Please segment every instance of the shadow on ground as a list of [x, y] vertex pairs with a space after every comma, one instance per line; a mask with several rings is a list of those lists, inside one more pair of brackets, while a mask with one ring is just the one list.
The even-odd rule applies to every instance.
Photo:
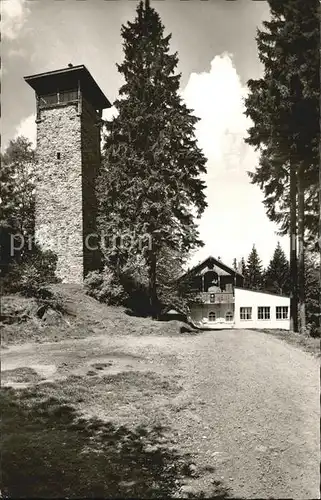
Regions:
[[[44, 498], [48, 497], [71, 498], [77, 497], [96, 498], [161, 498], [179, 495], [180, 487], [184, 478], [188, 457], [182, 457], [174, 450], [161, 444], [163, 432], [161, 426], [150, 429], [138, 426], [134, 432], [123, 426], [119, 427], [96, 419], [86, 420], [79, 417], [74, 409], [58, 399], [35, 400], [35, 389], [25, 389], [17, 392], [11, 388], [3, 388], [1, 396], [2, 423], [2, 498]], [[215, 483], [215, 490], [206, 498], [229, 498], [228, 493], [220, 483]], [[194, 495], [186, 495], [190, 498], [205, 498], [204, 492]]]

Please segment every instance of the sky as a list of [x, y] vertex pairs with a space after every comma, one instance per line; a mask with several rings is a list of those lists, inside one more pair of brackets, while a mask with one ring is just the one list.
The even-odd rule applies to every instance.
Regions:
[[[186, 103], [200, 119], [196, 128], [197, 140], [207, 159], [206, 191], [208, 206], [199, 222], [200, 235], [205, 245], [192, 256], [191, 266], [211, 255], [219, 257], [229, 266], [234, 259], [247, 258], [254, 243], [264, 266], [268, 264], [278, 240], [288, 255], [288, 239], [278, 237], [276, 225], [268, 220], [262, 202], [262, 193], [258, 187], [250, 183], [247, 171], [254, 171], [259, 155], [243, 141], [251, 122], [244, 115], [244, 98], [247, 92], [247, 79], [261, 77], [263, 69], [258, 58], [255, 38], [257, 29], [269, 16], [269, 7], [265, 1], [242, 0], [151, 0], [151, 5], [159, 12], [167, 34], [172, 33], [171, 52], [178, 51], [179, 61], [178, 70], [181, 74], [181, 94]], [[137, 0], [1, 0], [2, 28], [2, 149], [9, 140], [23, 134], [35, 143], [36, 138], [35, 115], [35, 99], [33, 91], [23, 80], [25, 76], [66, 67], [68, 63], [85, 64], [111, 103], [117, 98], [122, 79], [115, 65], [123, 60], [121, 25], [134, 19]]]

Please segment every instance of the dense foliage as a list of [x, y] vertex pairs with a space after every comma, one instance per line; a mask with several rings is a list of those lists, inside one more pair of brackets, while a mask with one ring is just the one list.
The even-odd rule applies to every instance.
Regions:
[[[152, 314], [157, 315], [159, 275], [159, 260], [162, 252], [178, 251], [185, 255], [189, 250], [201, 245], [194, 216], [200, 216], [206, 206], [204, 191], [205, 183], [200, 177], [205, 171], [206, 159], [197, 145], [194, 128], [198, 120], [186, 106], [179, 95], [180, 75], [175, 73], [178, 61], [177, 54], [169, 54], [170, 35], [166, 36], [158, 13], [145, 1], [139, 3], [135, 20], [122, 27], [125, 59], [117, 68], [126, 81], [120, 90], [120, 97], [115, 103], [119, 115], [106, 125], [106, 131], [103, 168], [98, 184], [98, 198], [100, 202], [100, 226], [107, 234], [119, 236], [118, 244], [105, 249], [106, 263], [118, 271], [125, 265], [131, 254], [142, 252], [148, 273], [148, 285]], [[121, 238], [127, 233], [136, 240], [129, 248], [121, 244]], [[147, 242], [141, 249], [139, 243], [147, 234]]]
[[[263, 29], [258, 30], [257, 39], [259, 57], [264, 66], [264, 76], [257, 80], [249, 80], [248, 84], [250, 92], [246, 100], [246, 115], [252, 119], [253, 125], [249, 130], [249, 135], [246, 141], [260, 150], [260, 159], [255, 171], [250, 173], [252, 182], [259, 185], [264, 193], [264, 202], [269, 218], [278, 223], [281, 234], [290, 233], [290, 271], [291, 325], [294, 330], [298, 329], [297, 304], [299, 300], [300, 327], [303, 332], [306, 324], [305, 307], [305, 260], [304, 255], [307, 242], [317, 247], [319, 211], [319, 191], [318, 187], [319, 167], [319, 104], [320, 82], [320, 35], [319, 2], [315, 0], [269, 0], [271, 20], [263, 22]], [[296, 241], [298, 237], [298, 265], [297, 260]]]
[[34, 151], [29, 140], [23, 137], [19, 137], [11, 141], [5, 151], [1, 156], [0, 183], [1, 188], [0, 193], [1, 206], [0, 219], [0, 256], [1, 260], [0, 273], [2, 293], [9, 293], [18, 292], [28, 295], [34, 295], [39, 288], [45, 284], [56, 282], [55, 272], [57, 260], [56, 256], [51, 252], [42, 252], [34, 241], [35, 217], [35, 195], [36, 165]]
[[[112, 305], [122, 305], [129, 309], [133, 314], [144, 316], [150, 315], [152, 312], [149, 298], [148, 277], [148, 273], [145, 260], [142, 256], [135, 255], [130, 257], [117, 275], [114, 270], [106, 266], [103, 272], [94, 271], [88, 274], [85, 280], [85, 286], [88, 294], [100, 301]], [[170, 308], [176, 308], [179, 312], [186, 313], [190, 302], [196, 297], [197, 292], [191, 289], [190, 283], [180, 279], [184, 272], [182, 259], [180, 254], [172, 250], [162, 249], [157, 264], [157, 274], [158, 278], [157, 287], [157, 308], [160, 315]]]
[[288, 295], [290, 288], [290, 274], [289, 263], [283, 250], [279, 242], [276, 247], [272, 258], [267, 268], [264, 273], [264, 286], [265, 290], [274, 293], [279, 294], [283, 294]]
[[253, 245], [252, 249], [248, 257], [245, 269], [245, 275], [244, 273], [245, 283], [245, 287], [254, 290], [261, 290], [263, 286], [263, 268], [261, 260], [256, 249], [255, 245]]
[[21, 255], [19, 259], [14, 260], [10, 263], [7, 271], [2, 279], [1, 277], [2, 293], [14, 293], [18, 292], [27, 296], [36, 296], [39, 289], [45, 285], [59, 282], [55, 274], [57, 261], [57, 257], [53, 252], [40, 250], [38, 246], [33, 245], [31, 251], [25, 252]]
[[312, 253], [306, 255], [305, 267], [306, 281], [306, 303], [307, 325], [308, 330], [311, 335], [320, 337], [321, 333], [321, 325], [320, 321], [321, 319], [320, 296], [320, 259], [318, 254]]
[[320, 57], [319, 52], [320, 34], [317, 0], [288, 0], [281, 2], [277, 0], [269, 0], [271, 11], [271, 20], [263, 22], [263, 29], [258, 30], [257, 42], [260, 59], [264, 66], [264, 74], [262, 78], [248, 81], [249, 94], [246, 100], [246, 114], [251, 118], [253, 125], [249, 130], [249, 136], [246, 141], [260, 150], [260, 160], [255, 172], [250, 174], [252, 182], [260, 186], [265, 196], [264, 202], [270, 219], [277, 222], [283, 234], [289, 231], [289, 171], [294, 168], [298, 174], [301, 163], [303, 168], [300, 174], [304, 179], [304, 187], [306, 191], [305, 207], [306, 211], [305, 220], [306, 230], [310, 239], [315, 240], [318, 232], [318, 208], [319, 122], [319, 94], [320, 90], [319, 73]]
[[34, 194], [36, 171], [36, 167], [34, 153], [31, 142], [24, 137], [20, 137], [11, 141], [3, 154], [1, 152], [0, 184], [1, 188], [0, 195], [1, 206], [0, 219], [0, 227], [7, 227], [24, 235], [34, 234], [34, 205], [35, 201]]

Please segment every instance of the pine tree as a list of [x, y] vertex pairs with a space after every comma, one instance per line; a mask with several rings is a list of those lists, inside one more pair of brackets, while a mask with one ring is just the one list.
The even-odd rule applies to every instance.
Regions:
[[[104, 153], [104, 164], [98, 186], [98, 197], [100, 201], [100, 226], [109, 234], [120, 235], [127, 231], [139, 238], [149, 234], [148, 244], [144, 251], [149, 278], [149, 291], [153, 315], [157, 315], [157, 263], [161, 250], [165, 248], [174, 248], [178, 251], [186, 252], [201, 245], [194, 216], [200, 217], [206, 206], [204, 190], [205, 182], [199, 177], [206, 172], [206, 159], [197, 145], [194, 130], [198, 120], [182, 101], [179, 93], [180, 75], [174, 73], [178, 62], [177, 54], [169, 54], [170, 35], [166, 36], [158, 13], [145, 1], [139, 3], [135, 20], [122, 27], [125, 59], [117, 68], [126, 81], [120, 90], [120, 98], [114, 103], [119, 113], [112, 122], [106, 124], [107, 132]], [[119, 265], [120, 259], [126, 260], [128, 252], [116, 244], [116, 250], [110, 253]]]
[[262, 263], [258, 255], [255, 245], [254, 244], [248, 258], [246, 268], [246, 287], [253, 290], [258, 290], [262, 289], [262, 283], [263, 279], [262, 272]]
[[238, 267], [236, 258], [233, 259], [233, 263], [232, 265], [234, 270], [237, 271], [238, 269]]
[[290, 276], [289, 263], [283, 250], [278, 241], [273, 256], [265, 272], [264, 277], [264, 286], [265, 290], [274, 293], [281, 294], [285, 294], [285, 295], [289, 293], [289, 284]]
[[251, 174], [252, 182], [258, 184], [264, 191], [268, 217], [281, 224], [281, 231], [288, 231], [290, 235], [291, 295], [291, 320], [293, 328], [297, 331], [297, 265], [296, 244], [297, 230], [299, 235], [299, 278], [301, 324], [304, 324], [304, 236], [314, 240], [317, 233], [318, 215], [318, 196], [316, 187], [318, 182], [319, 100], [319, 67], [320, 63], [319, 46], [319, 3], [315, 0], [286, 0], [282, 2], [275, 0], [269, 0], [271, 11], [271, 21], [263, 23], [265, 30], [258, 30], [257, 40], [260, 60], [264, 65], [264, 77], [255, 81], [251, 79], [248, 83], [251, 92], [246, 100], [247, 116], [250, 116], [254, 124], [249, 130], [249, 138], [245, 140], [260, 150], [260, 162], [255, 172]]

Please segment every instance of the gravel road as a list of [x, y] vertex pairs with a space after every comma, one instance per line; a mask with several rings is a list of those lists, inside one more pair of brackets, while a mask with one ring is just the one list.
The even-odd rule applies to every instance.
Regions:
[[[231, 495], [240, 498], [285, 498], [308, 499], [320, 498], [319, 493], [319, 362], [311, 355], [278, 339], [260, 332], [241, 330], [228, 330], [202, 333], [196, 336], [165, 337], [155, 336], [123, 337], [99, 337], [52, 344], [14, 346], [2, 353], [2, 370], [8, 370], [21, 366], [35, 366], [40, 363], [52, 366], [66, 354], [82, 350], [81, 360], [87, 354], [99, 352], [100, 357], [112, 349], [119, 349], [133, 356], [138, 354], [145, 359], [149, 368], [180, 380], [182, 390], [165, 403], [159, 414], [165, 412], [173, 430], [174, 441], [181, 450], [192, 454], [197, 470], [210, 471], [197, 476], [187, 487], [190, 492], [197, 490], [209, 491], [215, 477], [230, 489]], [[144, 413], [148, 416], [149, 410], [144, 401]]]
[[186, 372], [189, 397], [195, 400], [196, 409], [199, 413], [199, 422], [186, 437], [188, 446], [197, 450], [200, 457], [212, 457], [212, 462], [222, 479], [231, 489], [235, 496], [246, 498], [319, 498], [319, 448], [320, 444], [319, 425], [319, 364], [316, 359], [294, 347], [263, 333], [236, 330], [232, 331], [208, 332], [193, 340], [193, 348], [189, 349], [184, 364]]

